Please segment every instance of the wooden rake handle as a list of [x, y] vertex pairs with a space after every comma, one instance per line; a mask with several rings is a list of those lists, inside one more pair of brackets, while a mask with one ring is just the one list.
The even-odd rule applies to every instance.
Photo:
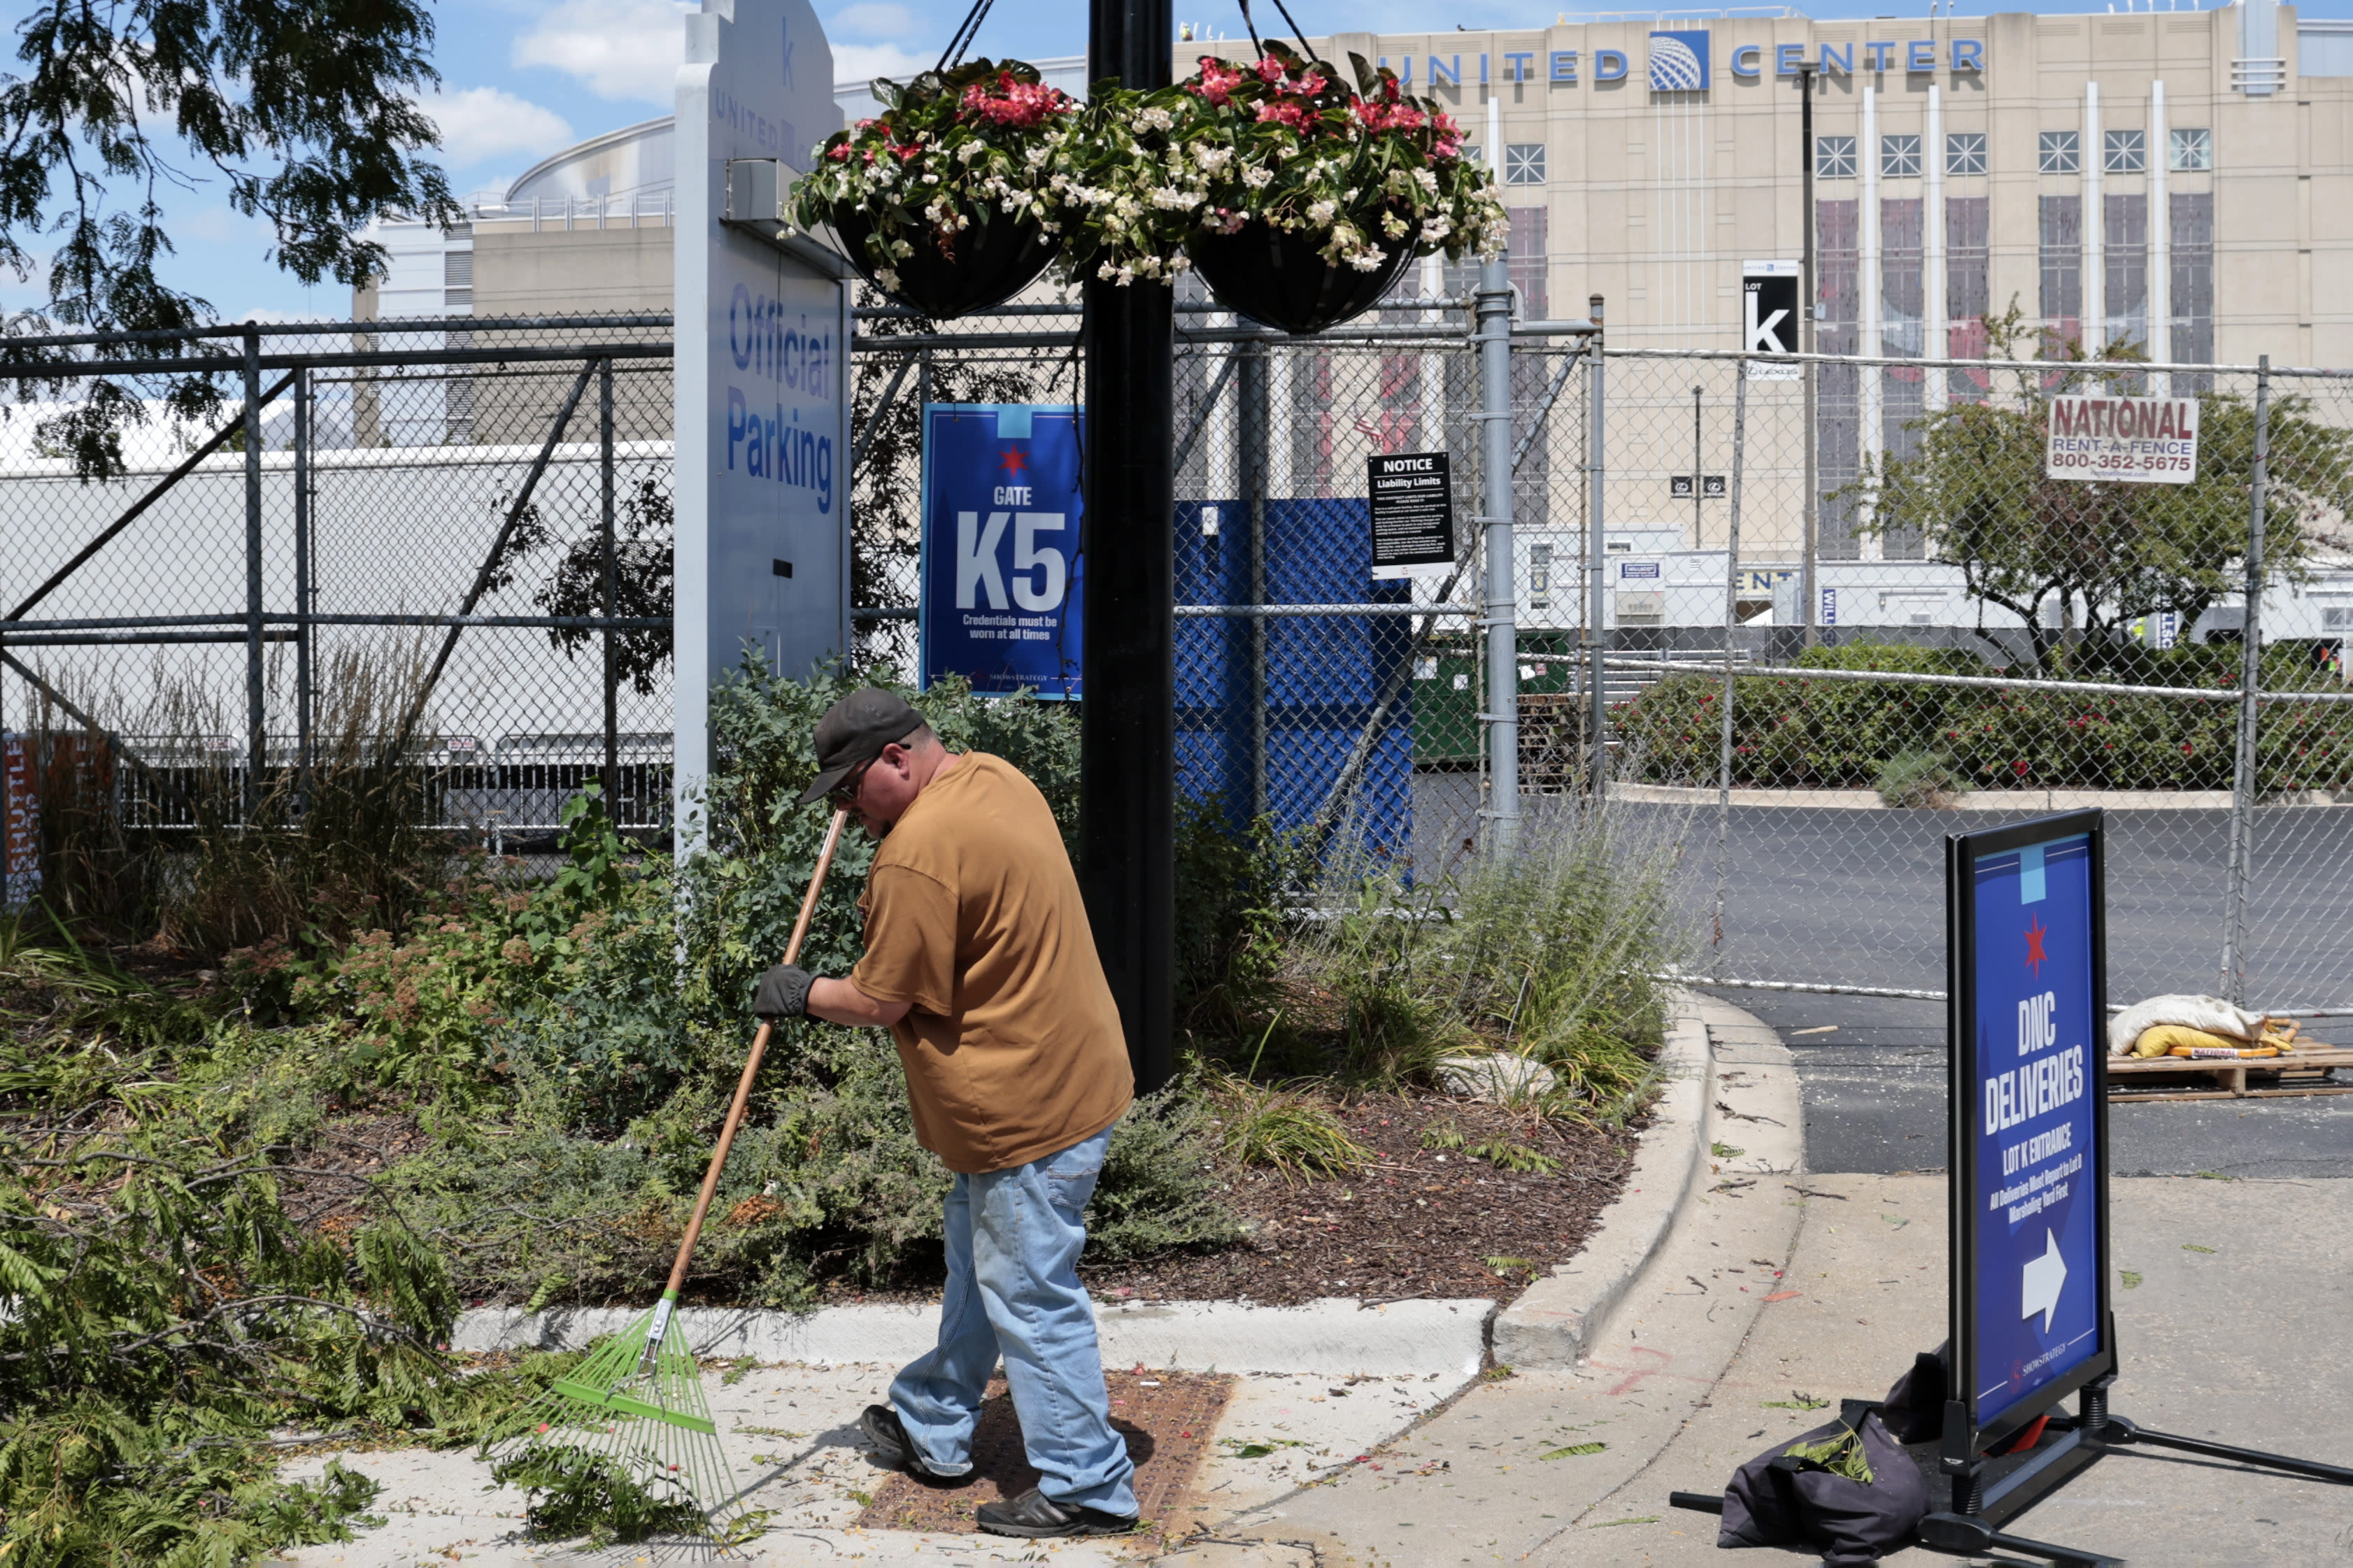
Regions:
[[[672, 1297], [682, 1288], [693, 1250], [705, 1220], [771, 1037], [773, 1022], [762, 1019], [670, 1276], [665, 1295]], [[783, 961], [786, 964], [797, 963], [848, 816], [847, 807], [836, 810], [828, 830]]]

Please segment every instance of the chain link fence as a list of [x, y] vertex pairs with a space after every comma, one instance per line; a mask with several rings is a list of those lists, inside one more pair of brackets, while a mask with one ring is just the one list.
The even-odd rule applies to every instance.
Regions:
[[[622, 825], [659, 833], [669, 819], [670, 740], [671, 353], [668, 317], [373, 322], [222, 330], [176, 344], [79, 342], [69, 360], [31, 363], [39, 342], [11, 340], [13, 394], [0, 442], [0, 731], [8, 731], [8, 868], [22, 897], [43, 773], [99, 748], [128, 826], [186, 826], [200, 800], [252, 799], [339, 746], [406, 755], [422, 769], [438, 825], [477, 832], [492, 848], [533, 848], [553, 837], [559, 808], [586, 782], [601, 779]], [[120, 396], [129, 415], [100, 473], [74, 459], [74, 437], [101, 399]], [[164, 400], [173, 379], [199, 374], [222, 395], [216, 408], [190, 413]]]
[[[2343, 1009], [2339, 930], [2352, 909], [2353, 706], [2342, 657], [2353, 574], [2342, 566], [2353, 474], [2353, 384], [2339, 375], [2222, 368], [1840, 361], [1779, 364], [1722, 357], [1609, 354], [1600, 483], [1608, 521], [1588, 578], [1604, 632], [1587, 653], [1605, 688], [1602, 773], [1630, 811], [1692, 811], [1713, 824], [1689, 835], [1693, 895], [1709, 942], [1700, 973], [1724, 983], [1935, 997], [1944, 980], [1942, 839], [1947, 833], [2076, 806], [2107, 810], [2112, 984], [2118, 996], [2211, 990], [2281, 1012]], [[2045, 473], [2051, 400], [2127, 396], [2195, 405], [2199, 458], [2188, 483], [2091, 483]], [[1822, 500], [1808, 518], [1809, 464]]]
[[[2280, 1011], [2353, 1005], [2333, 962], [2353, 894], [2353, 693], [2345, 684], [2353, 600], [2353, 374], [2225, 367], [1606, 352], [1570, 335], [1515, 335], [1510, 384], [1516, 689], [1489, 690], [1485, 467], [1470, 275], [1434, 265], [1409, 277], [1374, 315], [1312, 341], [1275, 337], [1181, 291], [1176, 362], [1176, 661], [1180, 789], [1339, 853], [1443, 876], [1481, 846], [1496, 784], [1491, 725], [1516, 721], [1515, 785], [1531, 812], [1587, 808], [1599, 779], [1614, 811], [1675, 843], [1709, 980], [1929, 997], [1942, 985], [1941, 839], [1955, 828], [2084, 805], [2110, 811], [2112, 969], [2118, 995], [2213, 988]], [[228, 336], [205, 362], [227, 398], [208, 419], [147, 405], [111, 477], [85, 481], [60, 451], [102, 361], [20, 382], [0, 447], [0, 730], [114, 736], [127, 799], [154, 825], [186, 810], [177, 779], [300, 769], [369, 692], [376, 727], [429, 770], [437, 815], [499, 848], [536, 847], [582, 783], [605, 778], [625, 826], [665, 829], [670, 752], [670, 357], [666, 318], [357, 323]], [[1051, 299], [944, 325], [865, 300], [853, 362], [854, 663], [914, 675], [924, 405], [1081, 401], [1077, 305]], [[2044, 473], [2049, 400], [2125, 395], [2195, 405], [2200, 455], [2188, 484], [2087, 483]], [[1392, 578], [1373, 576], [1366, 461], [1396, 452], [1445, 452], [1455, 495], [1456, 560]], [[38, 759], [11, 742], [11, 845], [16, 844]], [[247, 379], [263, 396], [255, 451], [243, 449]]]

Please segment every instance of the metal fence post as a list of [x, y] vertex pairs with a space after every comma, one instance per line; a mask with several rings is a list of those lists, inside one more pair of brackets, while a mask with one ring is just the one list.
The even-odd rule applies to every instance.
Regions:
[[[1596, 803], [1601, 800], [1608, 774], [1605, 731], [1606, 709], [1603, 681], [1603, 630], [1607, 460], [1605, 400], [1607, 364], [1601, 339], [1596, 336], [1589, 365], [1586, 540], [1584, 637], [1586, 664], [1589, 790]], [[1601, 319], [1597, 297], [1592, 318], [1599, 326]]]
[[2258, 699], [2261, 672], [2261, 597], [2263, 589], [2268, 450], [2269, 355], [2258, 360], [2245, 575], [2241, 679], [2230, 828], [2227, 902], [2221, 969], [2221, 994], [2234, 1004], [2242, 1003], [2245, 985], [2245, 912], [2252, 871], [2252, 828], [2256, 793]]
[[296, 634], [296, 668], [297, 790], [307, 803], [312, 761], [313, 629], [309, 618], [314, 610], [311, 569], [311, 504], [312, 385], [309, 368], [298, 369], [293, 388], [293, 499]]
[[[601, 613], [608, 623], [617, 615], [617, 599], [614, 371], [611, 358], [600, 362], [599, 447], [600, 477]], [[603, 742], [602, 791], [608, 814], [618, 821], [617, 649], [614, 628], [608, 624], [602, 631]]]
[[[1735, 635], [1738, 623], [1740, 524], [1745, 455], [1745, 421], [1747, 363], [1744, 359], [1735, 362], [1736, 386], [1733, 449], [1729, 485], [1724, 664], [1720, 701], [1719, 790], [1715, 856], [1715, 880], [1711, 943], [1716, 961], [1716, 974], [1722, 976], [1722, 954], [1728, 873], [1729, 813], [1734, 753]], [[1700, 488], [1695, 467], [1694, 489]]]
[[259, 337], [258, 327], [248, 326], [243, 334], [244, 438], [247, 542], [247, 684], [248, 742], [245, 814], [249, 823], [259, 804], [266, 757], [264, 667], [264, 605], [261, 449], [264, 426], [260, 416]]
[[[1233, 351], [1239, 354], [1238, 422], [1240, 439], [1241, 498], [1247, 519], [1248, 599], [1253, 607], [1265, 605], [1269, 591], [1266, 516], [1271, 417], [1267, 350], [1259, 344], [1240, 344]], [[1269, 811], [1267, 697], [1268, 626], [1263, 612], [1255, 608], [1246, 624], [1249, 649], [1250, 751], [1250, 776], [1249, 814], [1253, 820]]]
[[1490, 853], [1509, 856], [1516, 847], [1521, 817], [1518, 771], [1519, 730], [1510, 351], [1512, 300], [1507, 258], [1500, 255], [1483, 262], [1476, 298], [1482, 384], [1482, 455], [1486, 579], [1485, 609], [1488, 721]]

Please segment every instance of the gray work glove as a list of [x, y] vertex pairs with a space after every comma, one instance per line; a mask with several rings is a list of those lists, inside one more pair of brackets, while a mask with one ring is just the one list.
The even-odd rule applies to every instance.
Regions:
[[780, 964], [765, 972], [759, 982], [752, 1009], [755, 1016], [766, 1019], [805, 1017], [813, 976], [797, 966]]

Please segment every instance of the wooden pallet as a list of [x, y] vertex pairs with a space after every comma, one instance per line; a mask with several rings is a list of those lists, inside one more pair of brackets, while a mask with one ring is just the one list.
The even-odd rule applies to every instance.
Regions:
[[[2282, 1057], [2242, 1059], [2164, 1058], [2108, 1059], [2111, 1100], [2173, 1100], [2284, 1097], [2353, 1093], [2353, 1082], [2334, 1081], [2333, 1068], [2353, 1068], [2353, 1049], [2316, 1045]], [[2201, 1075], [2213, 1080], [2214, 1088], [2189, 1089], [2176, 1080], [2187, 1075]], [[2250, 1087], [2250, 1076], [2260, 1080], [2258, 1087]]]

